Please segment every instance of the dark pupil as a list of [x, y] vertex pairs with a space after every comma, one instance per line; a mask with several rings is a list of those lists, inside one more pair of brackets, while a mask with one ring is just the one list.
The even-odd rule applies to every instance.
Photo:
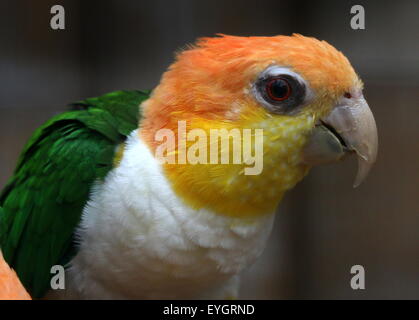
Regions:
[[278, 98], [280, 99], [285, 97], [288, 95], [289, 87], [285, 80], [280, 79], [276, 79], [271, 81], [269, 88], [271, 94], [273, 98]]

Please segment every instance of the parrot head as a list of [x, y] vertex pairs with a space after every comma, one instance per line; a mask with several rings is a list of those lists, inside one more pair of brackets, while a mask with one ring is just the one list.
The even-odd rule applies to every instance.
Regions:
[[[164, 163], [163, 169], [177, 194], [195, 209], [207, 209], [223, 215], [238, 217], [252, 217], [274, 212], [284, 193], [304, 177], [312, 166], [339, 160], [351, 152], [358, 157], [358, 172], [354, 185], [360, 185], [377, 157], [377, 133], [374, 119], [362, 92], [363, 84], [344, 55], [326, 42], [300, 35], [267, 37], [239, 37], [222, 35], [218, 37], [200, 39], [196, 44], [178, 53], [177, 58], [164, 75], [149, 99], [143, 103], [144, 117], [140, 125], [140, 134], [154, 153], [158, 150], [162, 140], [156, 138], [164, 130], [171, 130], [175, 139], [174, 149], [167, 152], [178, 157], [191, 153], [208, 162]], [[228, 152], [233, 158], [236, 151], [232, 138], [237, 137], [241, 142], [241, 161], [225, 163], [211, 161], [211, 151], [223, 153], [223, 147], [212, 149], [215, 143], [210, 138], [212, 129], [223, 130], [227, 134], [221, 135], [218, 143], [227, 142]], [[205, 141], [207, 147], [189, 150], [199, 137]], [[246, 175], [250, 159], [254, 160], [254, 171]], [[179, 123], [185, 123], [186, 136], [179, 129]], [[191, 138], [188, 133], [195, 129], [194, 134]], [[261, 156], [260, 164], [254, 159]]]

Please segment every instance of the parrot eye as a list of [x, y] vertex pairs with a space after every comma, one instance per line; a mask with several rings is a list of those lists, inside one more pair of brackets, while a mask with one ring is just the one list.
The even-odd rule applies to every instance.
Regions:
[[273, 78], [267, 83], [266, 87], [266, 91], [269, 98], [275, 101], [283, 101], [287, 99], [291, 94], [292, 90], [290, 85], [288, 81], [284, 78], [278, 77], [274, 78]]
[[296, 114], [302, 105], [308, 100], [307, 96], [312, 96], [311, 92], [305, 80], [298, 74], [285, 67], [271, 66], [261, 73], [261, 74], [253, 86], [253, 93], [257, 100], [269, 111], [276, 114]]

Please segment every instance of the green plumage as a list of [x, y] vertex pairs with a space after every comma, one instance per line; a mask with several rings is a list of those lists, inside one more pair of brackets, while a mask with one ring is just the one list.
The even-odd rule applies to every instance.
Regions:
[[71, 110], [54, 117], [37, 129], [23, 150], [13, 176], [0, 195], [0, 245], [6, 261], [15, 269], [21, 281], [33, 297], [41, 297], [49, 288], [51, 266], [58, 264], [65, 265], [74, 254], [74, 231], [80, 220], [83, 208], [88, 199], [91, 186], [98, 179], [104, 178], [111, 168], [116, 147], [125, 140], [127, 135], [138, 127], [140, 103], [148, 98], [148, 92], [134, 91], [118, 91], [72, 104]]

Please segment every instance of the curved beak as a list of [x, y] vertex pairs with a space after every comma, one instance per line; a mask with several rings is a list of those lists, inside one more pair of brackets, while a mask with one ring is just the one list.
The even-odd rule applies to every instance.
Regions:
[[312, 165], [334, 162], [341, 159], [348, 153], [355, 152], [358, 158], [358, 171], [353, 186], [358, 187], [366, 177], [376, 159], [378, 146], [378, 140], [376, 124], [371, 111], [367, 103], [362, 94], [357, 97], [349, 98], [342, 98], [339, 102], [325, 118], [321, 119], [311, 133], [303, 152], [304, 163]]

